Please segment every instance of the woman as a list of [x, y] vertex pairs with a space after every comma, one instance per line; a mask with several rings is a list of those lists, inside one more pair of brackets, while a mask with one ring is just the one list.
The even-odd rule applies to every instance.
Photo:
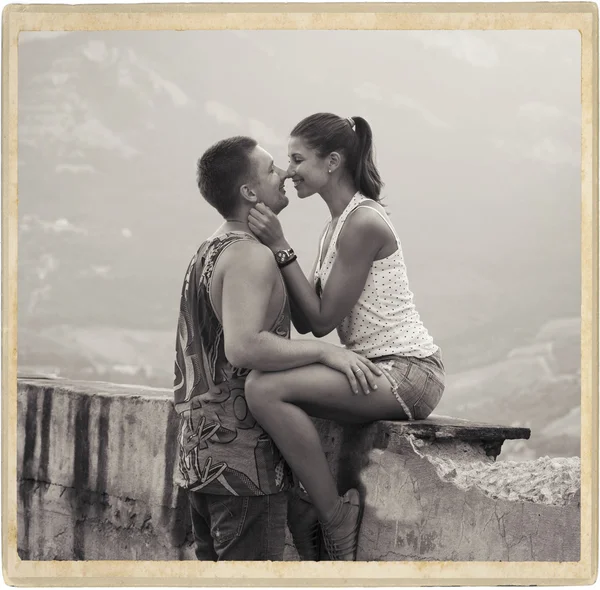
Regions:
[[384, 373], [365, 384], [364, 375], [357, 373], [366, 395], [355, 396], [344, 376], [322, 365], [315, 365], [274, 373], [253, 372], [246, 383], [246, 398], [253, 415], [271, 436], [303, 485], [316, 509], [329, 555], [333, 559], [354, 559], [362, 510], [357, 490], [351, 490], [343, 497], [339, 497], [315, 428], [309, 416], [344, 422], [363, 423], [381, 419], [400, 420], [425, 419], [435, 407], [444, 391], [444, 369], [439, 350], [421, 321], [413, 303], [399, 240], [393, 227], [379, 201], [382, 182], [374, 162], [371, 127], [362, 117], [344, 118], [321, 112], [304, 119], [293, 129], [289, 142], [290, 176], [301, 200], [318, 193], [330, 209], [331, 217], [320, 240], [318, 257], [313, 268], [311, 285], [304, 275], [275, 215], [261, 203], [250, 212], [249, 225], [256, 236], [274, 252], [293, 303], [294, 323], [299, 332], [322, 337], [336, 328], [342, 345], [373, 361]]

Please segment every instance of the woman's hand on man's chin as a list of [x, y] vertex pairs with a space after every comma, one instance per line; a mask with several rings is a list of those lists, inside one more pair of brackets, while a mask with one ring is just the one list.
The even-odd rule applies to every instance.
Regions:
[[268, 206], [263, 203], [259, 203], [249, 211], [248, 224], [250, 229], [262, 243], [269, 247], [274, 252], [279, 250], [286, 249], [290, 247], [285, 238], [279, 219]]

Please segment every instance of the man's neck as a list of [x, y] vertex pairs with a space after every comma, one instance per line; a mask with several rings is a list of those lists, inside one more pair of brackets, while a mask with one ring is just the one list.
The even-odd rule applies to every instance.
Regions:
[[224, 223], [222, 225], [219, 229], [219, 232], [242, 231], [253, 235], [248, 225], [248, 211], [237, 211], [229, 215], [224, 219]]

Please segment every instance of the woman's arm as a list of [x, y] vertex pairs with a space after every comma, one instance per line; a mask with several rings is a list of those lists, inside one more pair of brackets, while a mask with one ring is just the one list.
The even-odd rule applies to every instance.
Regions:
[[[288, 289], [298, 307], [302, 310], [315, 336], [320, 337], [324, 336], [336, 328], [352, 309], [358, 300], [364, 288], [369, 271], [375, 258], [385, 241], [387, 227], [381, 228], [384, 224], [377, 213], [367, 208], [360, 208], [349, 216], [338, 239], [336, 257], [330, 274], [320, 298], [316, 294], [297, 261], [290, 264], [281, 269]], [[280, 230], [280, 225], [275, 215], [263, 205], [257, 206], [258, 215], [252, 211], [249, 220], [251, 229], [263, 240], [265, 227], [274, 226], [274, 230], [270, 231], [265, 242], [273, 251], [290, 247]]]
[[[313, 331], [301, 307], [294, 299], [293, 293], [288, 290], [290, 302], [291, 316], [295, 329], [302, 335]], [[319, 262], [320, 251], [319, 251], [316, 258], [309, 276], [308, 279], [312, 286], [318, 260]], [[320, 244], [327, 230], [327, 226], [323, 231], [319, 240], [319, 244]]]
[[306, 334], [312, 331], [311, 327], [306, 317], [303, 312], [301, 307], [296, 303], [291, 293], [289, 295], [291, 318], [294, 327], [299, 334]]

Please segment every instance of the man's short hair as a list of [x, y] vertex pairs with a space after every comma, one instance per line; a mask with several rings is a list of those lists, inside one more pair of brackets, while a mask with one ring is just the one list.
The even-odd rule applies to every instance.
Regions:
[[197, 162], [197, 181], [200, 192], [206, 201], [216, 209], [224, 217], [231, 215], [235, 210], [239, 200], [239, 188], [247, 181], [253, 172], [250, 155], [257, 145], [257, 141], [249, 137], [241, 136], [236, 136], [219, 141], [208, 149]]

